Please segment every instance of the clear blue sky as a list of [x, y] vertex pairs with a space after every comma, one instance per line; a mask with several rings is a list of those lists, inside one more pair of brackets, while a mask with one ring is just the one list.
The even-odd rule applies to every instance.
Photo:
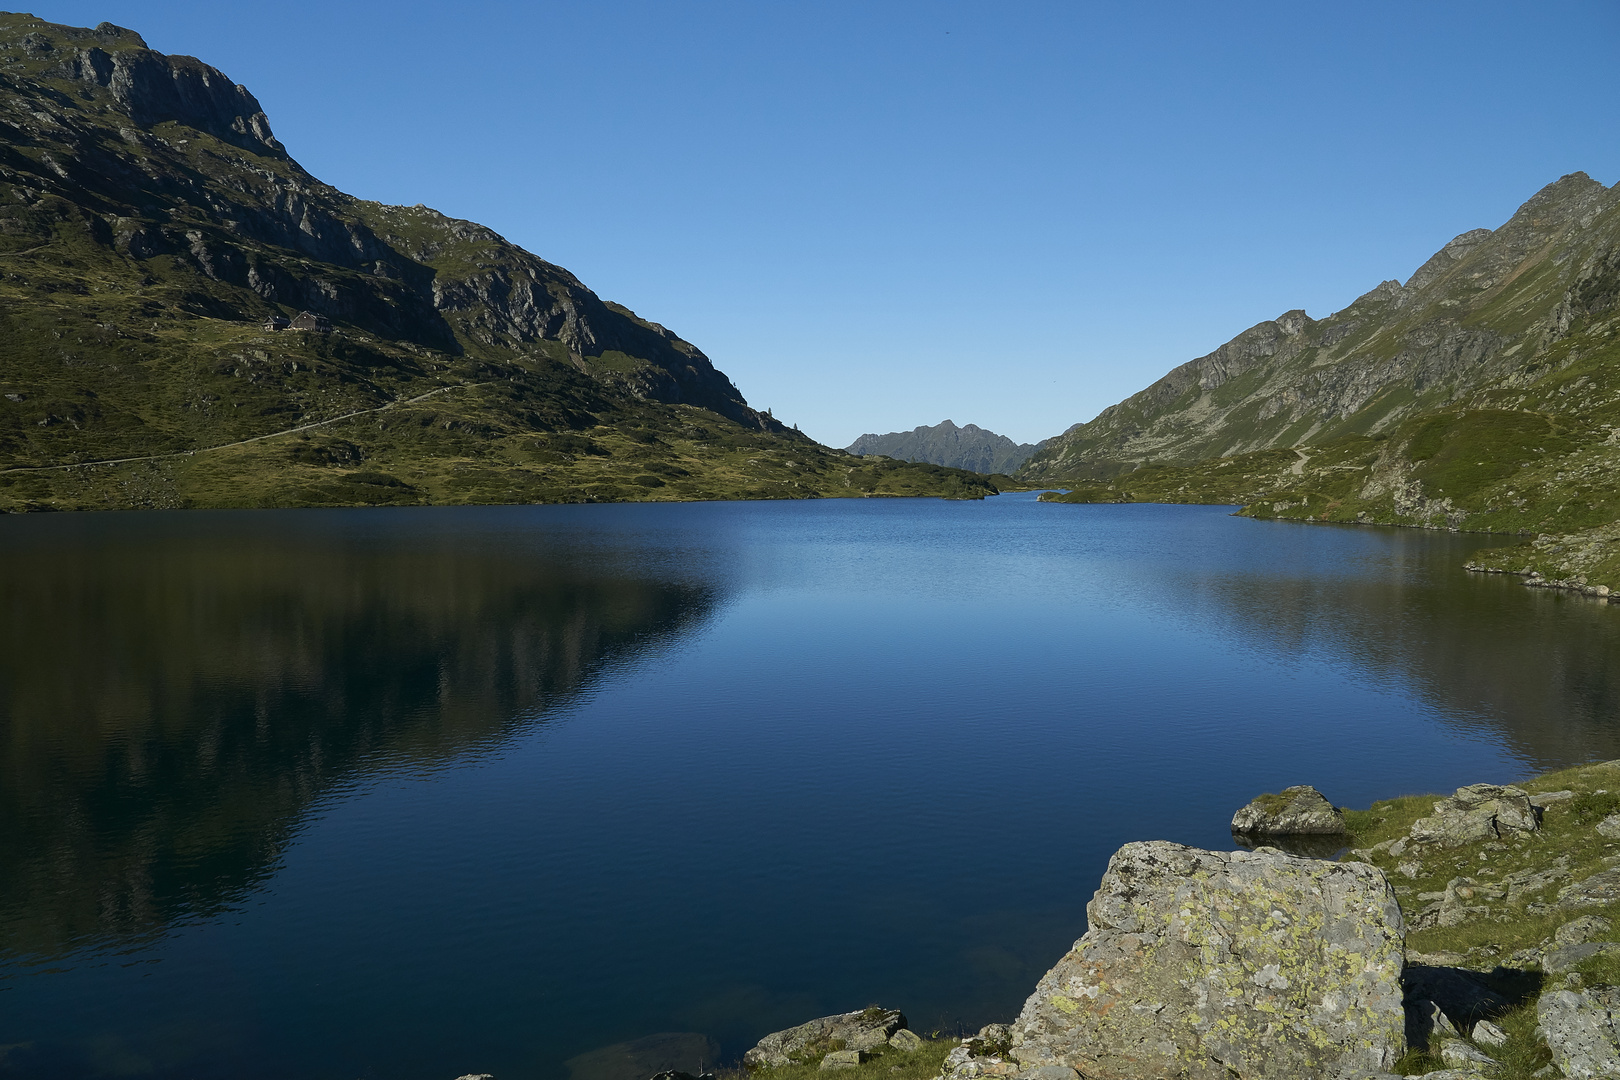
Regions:
[[139, 30], [156, 50], [201, 56], [258, 95], [286, 146], [312, 173], [360, 197], [426, 205], [485, 224], [702, 347], [753, 402], [826, 443], [953, 418], [1029, 441], [1055, 434], [1259, 321], [1300, 306], [1320, 318], [1387, 278], [1404, 278], [1457, 232], [1500, 224], [1539, 187], [1577, 169], [1609, 184], [1620, 178], [1620, 5], [1613, 3], [1142, 4], [851, 2], [309, 3], [241, 4], [179, 0], [62, 0], [33, 9], [45, 19], [88, 26], [104, 19]]

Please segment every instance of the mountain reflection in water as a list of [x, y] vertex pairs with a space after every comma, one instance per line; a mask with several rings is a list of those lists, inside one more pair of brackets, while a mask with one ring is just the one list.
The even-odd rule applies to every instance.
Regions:
[[0, 1073], [32, 1080], [131, 1075], [180, 1079], [428, 1080], [489, 1071], [504, 1080], [631, 1080], [647, 1067], [733, 1061], [766, 1031], [880, 1001], [927, 1031], [1010, 1019], [1043, 971], [1084, 931], [1084, 909], [1113, 850], [1139, 838], [1230, 848], [1230, 815], [1259, 791], [1310, 782], [1339, 805], [1516, 777], [1576, 761], [1620, 757], [1620, 609], [1461, 572], [1460, 563], [1492, 538], [1245, 521], [1218, 507], [1045, 505], [1008, 495], [977, 504], [895, 499], [778, 503], [0, 517]]
[[712, 587], [649, 576], [639, 561], [559, 559], [554, 552], [454, 534], [373, 528], [356, 533], [352, 517], [274, 529], [243, 515], [196, 515], [155, 521], [113, 517], [64, 519], [27, 542], [13, 536], [0, 549], [0, 733], [0, 952], [42, 955], [158, 931], [176, 920], [214, 915], [266, 878], [310, 805], [378, 769], [424, 769], [502, 738], [587, 686], [607, 661], [633, 656], [706, 617], [715, 601]]

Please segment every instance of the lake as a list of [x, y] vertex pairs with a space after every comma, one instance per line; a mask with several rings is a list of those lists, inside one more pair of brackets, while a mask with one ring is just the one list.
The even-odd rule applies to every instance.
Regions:
[[1007, 494], [981, 503], [916, 500], [0, 516], [0, 1075], [27, 1077], [352, 1078], [637, 1080], [648, 1065], [732, 1061], [766, 1031], [876, 1002], [901, 1009], [924, 1032], [1006, 1020], [1076, 937], [1108, 856], [1125, 841], [1156, 838], [1230, 849], [1229, 816], [1257, 792], [1311, 782], [1341, 806], [1620, 756], [1620, 609], [1459, 569], [1485, 537], [1245, 520], [1220, 507], [1050, 505]]

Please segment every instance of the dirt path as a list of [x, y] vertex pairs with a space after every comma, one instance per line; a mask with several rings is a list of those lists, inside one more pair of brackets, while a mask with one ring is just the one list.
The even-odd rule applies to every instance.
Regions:
[[1294, 448], [1298, 458], [1290, 467], [1291, 474], [1296, 476], [1303, 475], [1304, 466], [1310, 459], [1311, 455], [1298, 448]]
[[325, 426], [356, 417], [390, 410], [402, 406], [418, 403], [428, 398], [454, 389], [485, 385], [463, 383], [438, 388], [409, 399], [397, 400], [375, 408], [355, 411], [347, 414], [225, 444], [193, 450], [179, 451], [163, 454], [80, 462], [48, 466], [18, 467], [0, 470], [0, 474], [68, 469], [92, 466], [143, 462], [170, 459], [232, 448]]

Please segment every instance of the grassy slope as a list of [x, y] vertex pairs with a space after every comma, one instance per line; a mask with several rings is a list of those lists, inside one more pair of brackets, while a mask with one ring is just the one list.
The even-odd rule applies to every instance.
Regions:
[[[1561, 911], [1546, 910], [1560, 888], [1620, 862], [1620, 845], [1593, 832], [1598, 821], [1620, 810], [1620, 762], [1589, 765], [1544, 775], [1518, 786], [1532, 793], [1570, 790], [1576, 797], [1546, 806], [1541, 832], [1509, 842], [1489, 841], [1420, 855], [1412, 849], [1391, 856], [1386, 845], [1406, 835], [1415, 819], [1430, 815], [1437, 796], [1409, 796], [1376, 803], [1367, 810], [1346, 812], [1356, 852], [1346, 857], [1370, 862], [1385, 870], [1409, 919], [1454, 880], [1465, 877], [1488, 887], [1521, 870], [1550, 868], [1558, 859], [1567, 860], [1567, 875], [1510, 903], [1480, 898], [1491, 910], [1455, 926], [1411, 931], [1407, 941], [1407, 954], [1439, 954], [1438, 961], [1484, 973], [1478, 978], [1516, 1004], [1496, 1022], [1509, 1034], [1510, 1043], [1502, 1049], [1481, 1048], [1504, 1063], [1503, 1080], [1521, 1080], [1550, 1062], [1550, 1056], [1535, 1034], [1535, 1001], [1541, 990], [1564, 986], [1565, 975], [1542, 975], [1536, 962], [1516, 953], [1548, 945], [1559, 926], [1583, 915], [1599, 915], [1620, 926], [1620, 904]], [[1596, 957], [1575, 969], [1587, 984], [1620, 984], [1620, 962]], [[1444, 1067], [1436, 1057], [1417, 1047], [1402, 1063], [1401, 1072], [1415, 1074]]]
[[[1480, 565], [1620, 588], [1620, 372], [1620, 342], [1614, 338], [1615, 320], [1600, 320], [1583, 327], [1547, 352], [1541, 373], [1527, 386], [1506, 380], [1479, 391], [1453, 407], [1412, 417], [1377, 437], [1352, 436], [1296, 449], [1274, 449], [1180, 465], [1150, 465], [1109, 481], [1079, 482], [1070, 494], [1046, 497], [1057, 502], [1149, 501], [1241, 504], [1246, 515], [1263, 518], [1392, 524], [1503, 533], [1506, 546], [1480, 559]], [[1535, 544], [1522, 542], [1527, 535], [1544, 537]]]
[[1252, 516], [1458, 529], [1545, 539], [1500, 550], [1481, 565], [1618, 588], [1620, 581], [1620, 343], [1613, 337], [1620, 324], [1620, 206], [1614, 192], [1577, 175], [1548, 186], [1498, 231], [1440, 253], [1401, 290], [1378, 289], [1326, 320], [1265, 323], [1048, 444], [1018, 475], [1075, 490], [1053, 501], [1176, 501], [1239, 504]]
[[[62, 64], [89, 46], [132, 50], [134, 38], [61, 28], [22, 16], [0, 16], [0, 75], [13, 97], [0, 128], [0, 510], [209, 507], [918, 495], [977, 498], [996, 492], [989, 480], [957, 470], [855, 458], [822, 446], [751, 410], [695, 349], [617, 305], [602, 304], [568, 274], [508, 245], [487, 230], [428, 211], [354, 201], [312, 179], [285, 155], [233, 145], [193, 127], [166, 120], [137, 130], [107, 90], [62, 76]], [[326, 214], [315, 227], [339, 239], [331, 257], [265, 241], [286, 223], [289, 200]], [[559, 311], [591, 315], [595, 327], [532, 330], [512, 296], [524, 285]], [[336, 333], [263, 332], [266, 315], [291, 315], [325, 297]], [[362, 258], [342, 246], [355, 232], [372, 239]], [[228, 444], [316, 424], [239, 447]], [[152, 459], [113, 465], [90, 464], [131, 457]]]

